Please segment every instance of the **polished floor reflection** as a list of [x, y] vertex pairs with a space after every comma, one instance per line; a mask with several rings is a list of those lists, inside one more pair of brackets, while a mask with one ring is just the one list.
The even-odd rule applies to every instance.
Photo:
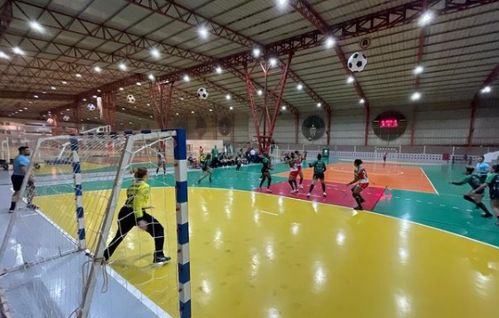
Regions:
[[[351, 209], [259, 193], [224, 189], [192, 188], [190, 192], [191, 257], [193, 317], [266, 317], [270, 318], [319, 317], [439, 317], [497, 317], [496, 303], [499, 298], [499, 249], [451, 234], [405, 221], [367, 212], [356, 212]], [[112, 267], [168, 312], [173, 313], [176, 307], [175, 263], [154, 269], [150, 264], [153, 245], [147, 234], [134, 229], [113, 256]], [[152, 200], [155, 208], [152, 212], [167, 228], [169, 234], [168, 247], [170, 253], [175, 254], [175, 213], [172, 188], [153, 188]], [[37, 198], [37, 204], [47, 209], [59, 200], [55, 195]], [[50, 217], [63, 228], [67, 226], [60, 215], [54, 213]], [[92, 200], [91, 192], [87, 192], [84, 200]], [[87, 210], [88, 218], [92, 219], [92, 211]]]

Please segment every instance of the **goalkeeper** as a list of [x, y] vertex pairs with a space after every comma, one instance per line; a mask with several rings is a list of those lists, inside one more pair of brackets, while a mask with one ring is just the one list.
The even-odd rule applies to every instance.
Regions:
[[116, 249], [128, 233], [134, 226], [138, 226], [142, 230], [146, 231], [154, 238], [155, 246], [153, 261], [156, 264], [161, 264], [169, 261], [171, 258], [164, 255], [163, 250], [165, 236], [164, 235], [164, 229], [157, 219], [150, 215], [145, 210], [149, 208], [148, 204], [150, 197], [150, 187], [147, 183], [148, 175], [147, 169], [143, 168], [137, 168], [134, 173], [135, 181], [127, 190], [127, 199], [125, 204], [121, 209], [118, 216], [118, 229], [115, 236], [104, 253], [104, 257], [106, 261], [110, 258]]

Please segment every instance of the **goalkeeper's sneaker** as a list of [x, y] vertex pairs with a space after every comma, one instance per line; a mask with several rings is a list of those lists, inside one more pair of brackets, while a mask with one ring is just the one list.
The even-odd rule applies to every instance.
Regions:
[[167, 256], [161, 255], [155, 255], [153, 261], [154, 264], [163, 264], [169, 262], [171, 259], [172, 258]]

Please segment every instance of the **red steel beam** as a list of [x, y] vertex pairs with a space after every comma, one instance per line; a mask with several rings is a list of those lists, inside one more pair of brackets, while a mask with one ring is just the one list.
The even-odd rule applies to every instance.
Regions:
[[[75, 96], [66, 94], [50, 93], [43, 94], [42, 92], [26, 92], [18, 91], [0, 90], [0, 98], [13, 99], [27, 99], [31, 100], [35, 99], [44, 100], [73, 100]], [[35, 98], [34, 95], [38, 95], [38, 98]]]
[[[329, 35], [334, 36], [338, 40], [342, 40], [355, 37], [411, 23], [415, 21], [423, 12], [421, 5], [421, 1], [417, 0], [364, 16], [343, 22], [330, 26]], [[290, 51], [297, 52], [304, 50], [318, 47], [324, 45], [325, 34], [318, 30], [314, 30], [306, 33], [264, 45], [261, 49], [269, 56], [286, 56]], [[224, 68], [231, 68], [245, 63], [250, 64], [255, 62], [255, 58], [251, 55], [250, 49], [242, 52], [237, 53], [205, 63], [201, 64], [158, 77], [158, 79], [163, 81], [168, 80], [178, 80], [185, 74], [195, 74], [199, 76], [212, 73], [214, 63]], [[435, 15], [443, 15], [465, 10], [490, 3], [498, 2], [499, 0], [428, 0], [428, 7], [431, 8], [438, 3], [444, 4], [441, 9], [434, 9]]]
[[498, 63], [492, 71], [491, 71], [483, 82], [478, 91], [474, 95], [470, 105], [471, 112], [470, 116], [469, 135], [468, 133], [467, 144], [468, 146], [472, 146], [475, 127], [475, 123], [476, 111], [479, 104], [481, 91], [483, 88], [493, 83], [499, 76], [499, 65]]
[[[325, 36], [330, 36], [331, 34], [330, 28], [326, 22], [314, 8], [305, 0], [295, 0], [291, 2], [291, 6], [306, 19]], [[369, 123], [370, 109], [370, 105], [360, 83], [353, 73], [348, 69], [346, 56], [339, 43], [336, 43], [334, 47], [337, 56], [346, 74], [350, 75], [355, 79], [354, 83], [354, 87], [359, 97], [364, 100], [364, 105], [366, 114], [365, 133], [364, 143], [366, 147], [368, 144]]]
[[[424, 52], [424, 48], [428, 26], [422, 26], [420, 30], [418, 40], [418, 46], [416, 56], [416, 66], [420, 65], [423, 59]], [[428, 4], [428, 0], [421, 0], [421, 6], [423, 11], [427, 11]], [[420, 74], [416, 74], [415, 90], [419, 90], [420, 80]]]
[[[259, 112], [260, 109], [258, 108], [254, 99], [255, 91], [255, 86], [252, 80], [251, 75], [254, 67], [250, 69], [246, 63], [244, 66], [245, 70], [247, 94], [250, 103], [250, 108], [255, 127], [256, 136], [259, 144], [259, 149], [261, 153], [268, 153], [269, 151], [274, 131], [278, 116], [281, 111], [282, 99], [289, 74], [289, 70], [293, 54], [294, 53], [290, 52], [283, 71], [280, 77], [279, 88], [277, 96], [273, 102], [273, 110], [269, 108], [265, 97], [265, 102], [263, 106], [264, 112]], [[268, 66], [262, 64], [263, 73], [266, 79], [268, 76], [269, 70]], [[263, 132], [261, 129], [261, 121], [264, 121]], [[299, 112], [294, 112], [295, 118], [298, 118]]]
[[[426, 38], [427, 30], [428, 26], [423, 26], [420, 30], [418, 40], [418, 45], [416, 55], [416, 66], [421, 66], [422, 61], [423, 59], [425, 42]], [[416, 118], [417, 108], [417, 104], [414, 108], [413, 113], [411, 126], [410, 145], [414, 147], [415, 139], [415, 129], [417, 117]], [[421, 74], [415, 74], [415, 90], [418, 91], [420, 84], [421, 78]], [[422, 11], [427, 11], [428, 1], [426, 0], [421, 0]]]
[[12, 10], [12, 1], [8, 0], [0, 7], [0, 39], [2, 39], [11, 22], [13, 17]]
[[[256, 41], [251, 38], [240, 33], [224, 25], [222, 25], [180, 4], [173, 1], [168, 1], [164, 4], [157, 1], [143, 0], [127, 0], [128, 2], [169, 18], [195, 27], [204, 26], [208, 32], [214, 35], [238, 44], [245, 48], [252, 47], [263, 47], [263, 44]], [[322, 98], [308, 85], [302, 80], [298, 74], [289, 68], [289, 76], [295, 81], [303, 84], [306, 92], [313, 100], [322, 104], [325, 110], [329, 109], [332, 107]], [[233, 73], [244, 81], [246, 80], [243, 73], [237, 74], [231, 71]], [[291, 109], [297, 111], [293, 105], [289, 105]], [[281, 60], [281, 65], [285, 66], [285, 62]], [[277, 94], [270, 93], [276, 98]]]

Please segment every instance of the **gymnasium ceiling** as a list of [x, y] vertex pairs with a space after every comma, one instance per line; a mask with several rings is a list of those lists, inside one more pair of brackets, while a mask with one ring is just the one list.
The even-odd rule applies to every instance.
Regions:
[[[251, 55], [253, 48], [273, 48], [291, 38], [304, 43], [313, 37], [315, 45], [303, 45], [294, 54], [282, 104], [286, 106], [286, 111], [311, 112], [330, 107], [334, 109], [358, 109], [366, 106], [359, 102], [364, 96], [370, 107], [396, 106], [403, 107], [417, 103], [458, 102], [470, 103], [474, 96], [489, 82], [493, 89], [486, 97], [497, 96], [498, 87], [488, 77], [499, 64], [499, 1], [477, 0], [406, 1], [402, 0], [323, 0], [290, 1], [281, 7], [282, 0], [129, 0], [16, 0], [0, 1], [3, 5], [12, 4], [12, 18], [5, 30], [0, 29], [0, 115], [34, 119], [56, 107], [62, 113], [76, 101], [82, 109], [82, 121], [95, 119], [85, 106], [88, 100], [110, 87], [124, 87], [118, 93], [118, 121], [125, 122], [139, 117], [151, 119], [154, 114], [149, 103], [149, 75], [153, 74], [157, 80], [175, 80], [171, 116], [207, 113], [248, 112], [245, 83], [241, 77], [243, 66], [238, 62], [222, 68], [222, 74], [215, 72], [228, 55]], [[338, 47], [347, 56], [360, 49], [360, 41], [369, 38], [370, 46], [362, 50], [368, 56], [368, 65], [363, 72], [355, 73], [356, 83], [347, 83], [348, 75], [338, 57]], [[389, 27], [374, 28], [364, 25], [365, 33], [352, 29], [352, 22], [361, 21], [370, 15], [380, 17], [386, 10], [405, 7], [420, 8], [406, 11], [405, 18], [391, 14], [389, 20], [401, 19]], [[317, 27], [292, 7], [291, 3], [307, 4], [332, 33], [326, 34], [317, 31]], [[424, 1], [435, 17], [423, 30], [419, 23]], [[269, 78], [269, 87], [275, 91], [280, 73], [276, 65]], [[199, 101], [195, 95], [198, 87], [206, 87], [210, 94], [208, 101]], [[336, 44], [329, 48], [324, 44], [329, 36], [334, 36]], [[422, 94], [421, 100], [412, 102], [410, 96], [416, 91]], [[424, 72], [417, 77], [413, 71], [418, 64], [424, 67]], [[263, 86], [262, 74], [254, 74], [254, 82]], [[136, 104], [127, 103], [127, 94], [136, 96]], [[277, 57], [281, 67], [287, 58], [285, 54]], [[190, 75], [189, 83], [182, 78], [185, 74]], [[208, 71], [199, 65], [211, 66]], [[272, 53], [265, 52], [267, 61]], [[121, 63], [127, 67], [120, 70]]]

